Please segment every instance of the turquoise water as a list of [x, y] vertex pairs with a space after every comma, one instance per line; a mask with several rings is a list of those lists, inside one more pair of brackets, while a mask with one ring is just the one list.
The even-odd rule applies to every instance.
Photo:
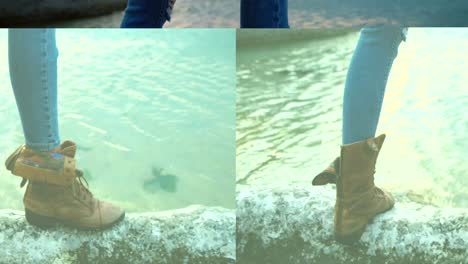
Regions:
[[[98, 197], [118, 203], [128, 211], [151, 211], [178, 208], [194, 204], [234, 208], [235, 141], [235, 43], [233, 30], [176, 30], [166, 31], [130, 30], [58, 30], [57, 34], [59, 53], [59, 123], [62, 140], [71, 139], [78, 143], [77, 166], [84, 170], [92, 191]], [[0, 136], [0, 160], [4, 160], [16, 147], [24, 142], [21, 125], [9, 79], [7, 59], [7, 30], [0, 30], [0, 119], [3, 127]], [[20, 178], [11, 176], [5, 169], [0, 169], [0, 208], [22, 208], [21, 200], [24, 189], [19, 188]]]
[[[237, 182], [241, 184], [284, 185], [295, 183], [308, 185], [314, 176], [339, 155], [339, 146], [341, 142], [341, 123], [342, 97], [347, 69], [359, 34], [355, 32], [340, 34], [330, 38], [315, 38], [299, 41], [283, 41], [301, 33], [283, 32], [283, 36], [277, 34], [275, 44], [262, 42], [262, 33], [250, 37], [261, 44], [239, 46], [237, 61], [238, 94], [237, 99]], [[416, 200], [446, 207], [468, 207], [468, 161], [466, 156], [468, 127], [468, 93], [466, 86], [468, 79], [467, 69], [468, 55], [468, 30], [464, 28], [410, 28], [407, 42], [402, 43], [389, 80], [377, 133], [387, 133], [387, 138], [378, 161], [376, 177], [377, 184], [396, 192], [406, 193]]]

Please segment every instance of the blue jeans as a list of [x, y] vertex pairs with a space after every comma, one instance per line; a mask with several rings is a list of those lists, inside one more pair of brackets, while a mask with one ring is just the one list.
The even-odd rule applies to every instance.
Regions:
[[169, 0], [129, 0], [121, 25], [122, 28], [162, 28], [166, 21], [170, 21], [172, 11], [169, 4]]
[[57, 147], [60, 143], [57, 112], [57, 65], [58, 51], [56, 47], [55, 34], [55, 29], [9, 29], [9, 65], [10, 77], [23, 128], [26, 144], [29, 147], [37, 149], [40, 151], [49, 151]]
[[375, 27], [361, 29], [360, 37], [352, 58], [347, 75], [345, 86], [343, 106], [343, 130], [342, 144], [349, 144], [369, 138], [374, 137], [378, 123], [387, 81], [393, 62], [397, 55], [399, 45], [406, 37], [406, 29], [398, 27]]
[[288, 17], [288, 0], [241, 0], [241, 28], [289, 28]]

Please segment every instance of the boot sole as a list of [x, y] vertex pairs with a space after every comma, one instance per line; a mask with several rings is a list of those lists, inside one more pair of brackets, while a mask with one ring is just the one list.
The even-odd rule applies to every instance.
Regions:
[[350, 234], [345, 236], [339, 235], [335, 232], [334, 235], [336, 241], [346, 245], [351, 245], [359, 241], [362, 236], [363, 232], [364, 234], [365, 229], [372, 221], [376, 216], [384, 213], [390, 210], [395, 206], [393, 204], [391, 207], [377, 214], [369, 220], [368, 224], [367, 224], [361, 229], [356, 232]]
[[341, 236], [336, 233], [334, 235], [337, 242], [347, 245], [351, 245], [355, 243], [360, 240], [361, 237], [364, 232], [365, 228], [363, 228], [363, 229], [351, 234], [345, 236]]
[[38, 227], [42, 229], [49, 229], [61, 224], [68, 227], [83, 231], [95, 231], [104, 230], [114, 226], [115, 225], [120, 222], [125, 218], [125, 212], [115, 221], [109, 224], [99, 227], [92, 227], [80, 226], [73, 223], [67, 221], [61, 220], [51, 217], [45, 216], [32, 212], [31, 210], [25, 209], [25, 216], [28, 223], [34, 226]]

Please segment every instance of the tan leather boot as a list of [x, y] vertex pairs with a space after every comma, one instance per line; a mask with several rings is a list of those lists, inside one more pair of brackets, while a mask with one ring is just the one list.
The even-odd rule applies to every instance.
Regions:
[[5, 166], [15, 175], [23, 177], [21, 187], [29, 180], [23, 201], [25, 208], [26, 219], [31, 224], [43, 228], [48, 228], [60, 223], [80, 229], [91, 230], [109, 228], [124, 218], [125, 212], [118, 207], [106, 202], [94, 198], [92, 193], [82, 184], [83, 172], [75, 168], [75, 160], [76, 144], [70, 141], [65, 141], [55, 150], [51, 152], [39, 152], [21, 145], [6, 161]]
[[[341, 146], [341, 156], [330, 166], [323, 172], [316, 176], [313, 182], [314, 185], [320, 185], [333, 182], [335, 178], [337, 184], [334, 223], [336, 240], [342, 243], [349, 244], [356, 242], [360, 239], [367, 225], [376, 215], [384, 212], [392, 208], [394, 204], [394, 199], [390, 194], [378, 188], [374, 184], [374, 177], [376, 160], [385, 138], [385, 134], [378, 137], [369, 139], [351, 144]], [[335, 173], [339, 177], [333, 177], [333, 173]]]
[[340, 157], [338, 157], [323, 171], [315, 176], [312, 182], [312, 185], [324, 185], [328, 183], [335, 184], [339, 173], [340, 159]]

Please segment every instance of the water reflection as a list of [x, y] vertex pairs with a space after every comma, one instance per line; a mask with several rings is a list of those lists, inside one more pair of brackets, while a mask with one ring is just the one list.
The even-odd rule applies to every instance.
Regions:
[[[338, 155], [341, 141], [341, 123], [342, 97], [347, 68], [358, 37], [358, 32], [346, 34], [341, 33], [333, 38], [318, 38], [287, 43], [283, 41], [240, 47], [238, 51], [237, 142], [237, 183], [256, 184], [288, 184], [294, 182], [308, 184], [314, 175], [320, 171]], [[412, 199], [443, 206], [468, 207], [468, 165], [466, 155], [468, 127], [468, 93], [464, 84], [467, 82], [466, 65], [468, 61], [468, 29], [411, 28], [407, 42], [402, 44], [388, 83], [378, 132], [385, 132], [388, 136], [377, 165], [377, 183], [395, 191], [407, 192]]]

